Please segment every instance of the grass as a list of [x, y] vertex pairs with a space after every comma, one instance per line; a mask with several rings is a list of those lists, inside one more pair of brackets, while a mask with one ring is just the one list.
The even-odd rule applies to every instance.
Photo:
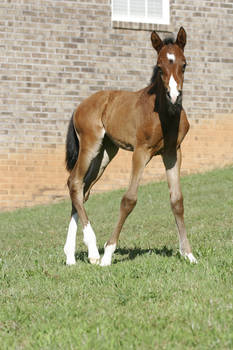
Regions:
[[[233, 239], [233, 168], [227, 168], [200, 175], [194, 175], [182, 178], [182, 185], [185, 202], [186, 224], [194, 254], [200, 262], [196, 265], [191, 265], [179, 257], [176, 230], [168, 199], [168, 192], [166, 182], [156, 183], [140, 187], [137, 207], [127, 221], [123, 229], [119, 246], [114, 256], [113, 266], [105, 268], [88, 264], [86, 250], [82, 240], [80, 226], [78, 231], [77, 264], [71, 267], [65, 266], [65, 258], [63, 252], [70, 210], [69, 202], [14, 211], [0, 214], [0, 250], [1, 254], [0, 267], [0, 349], [82, 349], [87, 350], [146, 349], [233, 349], [233, 339], [232, 247]], [[119, 202], [124, 191], [117, 191], [91, 196], [86, 206], [101, 249], [112, 230], [118, 215]]]

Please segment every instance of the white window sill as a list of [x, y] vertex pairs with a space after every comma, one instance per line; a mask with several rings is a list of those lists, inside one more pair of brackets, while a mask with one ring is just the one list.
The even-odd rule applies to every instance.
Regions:
[[174, 30], [174, 26], [170, 24], [161, 24], [149, 23], [129, 22], [112, 20], [112, 28], [119, 29], [139, 30], [146, 31], [150, 31], [154, 30], [159, 32], [172, 33]]

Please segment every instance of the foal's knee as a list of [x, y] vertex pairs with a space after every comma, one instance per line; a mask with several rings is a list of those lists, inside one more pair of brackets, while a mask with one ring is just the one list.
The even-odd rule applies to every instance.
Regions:
[[130, 214], [130, 213], [134, 208], [137, 202], [137, 199], [135, 195], [131, 195], [126, 193], [123, 197], [121, 203], [121, 210], [124, 210], [126, 213], [126, 215]]
[[171, 192], [170, 195], [170, 200], [172, 209], [174, 213], [175, 214], [179, 215], [183, 215], [184, 210], [183, 205], [183, 197], [181, 192]]

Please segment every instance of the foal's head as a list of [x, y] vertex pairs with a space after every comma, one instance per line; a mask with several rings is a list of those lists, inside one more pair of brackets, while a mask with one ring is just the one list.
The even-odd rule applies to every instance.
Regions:
[[172, 104], [181, 103], [182, 90], [184, 77], [184, 73], [186, 65], [186, 60], [184, 54], [184, 49], [186, 42], [186, 33], [183, 27], [181, 27], [178, 33], [176, 41], [170, 39], [162, 41], [159, 36], [155, 31], [152, 32], [151, 37], [152, 44], [154, 48], [158, 53], [157, 64], [157, 68], [161, 77], [164, 86], [166, 91], [167, 98]]

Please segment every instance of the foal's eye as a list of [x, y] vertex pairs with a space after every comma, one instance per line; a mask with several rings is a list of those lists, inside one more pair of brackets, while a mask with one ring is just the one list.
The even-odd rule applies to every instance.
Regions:
[[187, 65], [186, 63], [185, 63], [182, 68], [182, 70], [184, 73]]

